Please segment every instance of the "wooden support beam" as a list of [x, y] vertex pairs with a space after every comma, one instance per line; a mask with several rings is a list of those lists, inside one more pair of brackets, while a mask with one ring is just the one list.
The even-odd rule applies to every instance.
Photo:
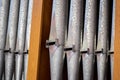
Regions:
[[115, 13], [116, 11], [115, 18], [115, 47], [114, 50], [115, 48], [114, 59], [114, 80], [120, 80], [120, 0], [116, 0], [116, 9]]
[[43, 0], [34, 0], [33, 5], [32, 21], [31, 34], [30, 43], [29, 58], [28, 69], [28, 73], [27, 80], [37, 80], [38, 66], [39, 50], [41, 49], [38, 49], [42, 46], [40, 46], [42, 29], [41, 24], [42, 26], [42, 19], [41, 21], [42, 17], [42, 12], [43, 4]]
[[49, 66], [49, 58], [48, 49], [45, 48], [45, 42], [48, 38], [49, 34], [50, 22], [51, 18], [52, 0], [34, 0], [33, 6], [32, 21], [31, 35], [30, 48], [29, 52], [29, 56], [28, 71], [27, 80], [49, 80], [50, 78], [49, 69], [50, 71]]

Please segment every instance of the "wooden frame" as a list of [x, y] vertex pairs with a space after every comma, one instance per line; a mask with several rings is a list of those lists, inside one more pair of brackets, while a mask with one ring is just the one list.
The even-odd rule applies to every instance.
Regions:
[[45, 42], [48, 38], [50, 23], [51, 16], [52, 0], [34, 0], [33, 5], [32, 21], [31, 36], [30, 47], [29, 56], [28, 71], [27, 80], [48, 80], [50, 79], [49, 68], [49, 63], [48, 60], [49, 62], [48, 58], [49, 60], [48, 54], [49, 56], [48, 51], [49, 50], [45, 48]]
[[[48, 38], [49, 34], [50, 23], [51, 15], [52, 4], [52, 0], [34, 0], [33, 9], [32, 26], [31, 38], [30, 47], [29, 56], [28, 73], [27, 80], [48, 80], [50, 79], [49, 66], [49, 58], [48, 49], [45, 48], [45, 42]], [[120, 0], [116, 0], [116, 9], [115, 26], [115, 45], [114, 62], [114, 80], [119, 80], [120, 78], [120, 26], [119, 28], [120, 22]]]
[[115, 41], [114, 50], [115, 48], [114, 55], [114, 80], [120, 80], [120, 0], [116, 0], [116, 9], [115, 13], [116, 11], [115, 18]]

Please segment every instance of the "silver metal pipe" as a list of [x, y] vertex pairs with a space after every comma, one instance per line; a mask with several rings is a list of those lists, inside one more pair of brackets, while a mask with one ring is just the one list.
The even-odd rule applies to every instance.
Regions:
[[19, 6], [19, 0], [11, 0], [10, 3], [9, 17], [8, 22], [7, 38], [6, 41], [6, 49], [8, 50], [10, 47], [11, 53], [9, 53], [9, 52], [5, 54], [5, 80], [12, 80], [14, 69], [15, 56], [14, 53], [16, 46], [16, 40], [17, 30], [18, 20]]
[[0, 79], [2, 80], [2, 76], [4, 65], [4, 51], [3, 53], [5, 46], [6, 36], [7, 28], [7, 24], [8, 20], [6, 19], [8, 19], [9, 7], [9, 1], [11, 0], [0, 0], [0, 65], [1, 63], [0, 68]]
[[4, 51], [2, 50], [0, 50], [0, 65], [1, 63], [0, 68], [0, 78], [1, 80], [3, 76], [4, 64]]
[[97, 66], [98, 76], [98, 80], [106, 80], [106, 71], [107, 57], [108, 43], [107, 45], [108, 41], [108, 28], [110, 28], [109, 23], [109, 1], [107, 0], [100, 0], [99, 16], [99, 21], [98, 25], [99, 23], [98, 28], [98, 41], [97, 50], [102, 50], [103, 48], [103, 51], [101, 53], [97, 54]]
[[52, 80], [62, 80], [62, 75], [63, 67], [64, 59], [65, 55], [63, 49], [64, 51], [64, 47], [63, 47], [65, 40], [65, 30], [67, 26], [67, 10], [68, 0], [53, 0], [53, 7], [52, 14], [51, 25], [51, 29], [49, 39], [51, 41], [55, 41], [56, 38], [57, 40], [58, 46], [54, 45], [49, 46], [50, 62], [51, 79]]
[[111, 70], [111, 80], [115, 80], [113, 78], [113, 73], [114, 69], [113, 71], [114, 67], [114, 54], [112, 54], [111, 53], [110, 58]]
[[[32, 14], [33, 4], [33, 0], [29, 0], [28, 10], [27, 23], [26, 35], [25, 46], [25, 52], [29, 51], [30, 37], [31, 28]], [[26, 80], [27, 73], [28, 65], [28, 55], [30, 54], [24, 54], [24, 80]]]
[[15, 64], [15, 69], [16, 67], [15, 72], [15, 80], [22, 80], [23, 68], [23, 54], [21, 53], [19, 54], [15, 54], [15, 59], [16, 57]]
[[33, 0], [29, 0], [28, 10], [27, 19], [27, 23], [26, 34], [25, 47], [25, 51], [29, 50], [30, 40], [31, 27], [32, 15], [33, 4]]
[[71, 50], [66, 52], [67, 54], [67, 59], [68, 75], [68, 80], [79, 80], [79, 73], [80, 57], [80, 46], [81, 42], [80, 44], [81, 40], [81, 29], [83, 26], [83, 0], [71, 0], [70, 9], [70, 14], [69, 25], [68, 38], [67, 40], [66, 47], [71, 47], [75, 46], [75, 52]]
[[16, 70], [15, 76], [15, 80], [21, 80], [23, 71], [23, 57], [24, 59], [23, 55], [25, 47], [25, 37], [26, 37], [25, 33], [26, 33], [27, 19], [28, 5], [28, 0], [20, 0], [20, 7], [19, 16], [18, 27], [17, 40], [16, 51], [18, 51], [18, 54], [16, 54], [15, 63], [15, 72]]
[[15, 75], [14, 77], [15, 73], [14, 72], [12, 79], [13, 80], [15, 80]]
[[6, 53], [5, 54], [5, 79], [3, 80], [12, 80], [14, 71], [14, 65], [15, 59], [14, 61], [15, 57], [14, 53], [8, 53], [10, 52]]
[[24, 47], [25, 43], [25, 39], [26, 35], [25, 36], [26, 32], [27, 20], [28, 6], [28, 0], [20, 0], [20, 5], [19, 16], [18, 27], [17, 40], [16, 51], [21, 52], [19, 53], [23, 53], [25, 48], [25, 45]]
[[3, 80], [4, 80], [4, 76], [5, 77], [3, 72], [2, 79]]
[[28, 57], [29, 55], [28, 54], [24, 54], [24, 69], [23, 80], [27, 80], [27, 75], [28, 63]]
[[85, 17], [84, 30], [84, 34], [83, 45], [82, 49], [83, 51], [87, 51], [89, 53], [82, 54], [83, 64], [83, 80], [93, 80], [93, 74], [94, 68], [93, 70], [94, 66], [94, 47], [95, 35], [97, 24], [97, 0], [86, 0], [85, 13]]
[[[116, 0], [113, 0], [113, 6], [112, 10], [113, 8], [112, 13], [112, 28], [111, 41], [111, 45], [110, 52], [114, 52], [114, 43], [115, 31], [115, 10], [116, 4]], [[114, 54], [111, 54], [110, 56], [111, 68], [111, 80], [113, 80], [113, 72], [114, 60]]]

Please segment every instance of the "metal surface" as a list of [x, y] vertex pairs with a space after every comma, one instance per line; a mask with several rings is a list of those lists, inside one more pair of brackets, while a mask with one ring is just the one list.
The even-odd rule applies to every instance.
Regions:
[[24, 52], [25, 46], [24, 47], [25, 43], [25, 39], [26, 35], [25, 34], [26, 32], [27, 20], [28, 6], [28, 0], [20, 0], [20, 6], [19, 17], [18, 26], [17, 39], [16, 51], [22, 53]]
[[3, 73], [2, 80], [4, 80], [4, 75]]
[[22, 80], [23, 68], [23, 54], [22, 53], [20, 54], [16, 54], [15, 57], [16, 58], [15, 61], [15, 80]]
[[85, 17], [84, 30], [84, 34], [83, 45], [82, 50], [86, 50], [84, 51], [88, 50], [88, 53], [82, 54], [83, 64], [83, 80], [93, 80], [93, 74], [94, 68], [93, 70], [94, 64], [94, 53], [93, 55], [94, 51], [94, 47], [95, 35], [96, 34], [95, 31], [96, 33], [97, 21], [97, 0], [86, 0], [85, 13]]
[[[27, 21], [27, 26], [26, 33], [25, 46], [25, 52], [29, 51], [30, 35], [31, 29], [32, 13], [33, 5], [33, 0], [29, 0], [28, 8]], [[24, 54], [24, 80], [26, 80], [27, 73], [28, 65], [28, 55], [30, 54]]]
[[26, 35], [25, 45], [25, 49], [26, 51], [29, 50], [30, 40], [31, 27], [32, 15], [33, 4], [33, 0], [29, 0], [28, 7], [27, 22]]
[[15, 80], [14, 74], [15, 74], [14, 72], [12, 79], [13, 80]]
[[8, 17], [9, 7], [9, 1], [11, 0], [5, 0], [7, 1], [3, 0], [0, 0], [0, 38], [1, 36], [0, 43], [0, 49], [4, 50], [3, 49], [5, 48], [5, 44], [6, 36], [7, 29], [8, 19], [7, 21]]
[[[114, 53], [114, 44], [115, 12], [115, 0], [113, 0], [113, 5], [111, 5], [111, 4], [110, 0], [70, 0], [69, 26], [68, 23], [68, 19], [69, 1], [67, 0], [53, 0], [52, 14], [51, 23], [51, 27], [50, 31], [49, 40], [46, 42], [49, 49], [50, 62], [50, 66], [51, 80], [61, 80], [63, 79], [62, 74], [63, 76], [63, 68], [65, 53], [67, 56], [67, 64], [68, 80], [79, 80], [80, 70], [82, 70], [80, 64], [81, 59], [82, 57], [83, 75], [83, 80], [93, 80], [93, 79], [95, 75], [93, 75], [95, 69], [93, 68], [95, 67], [94, 62], [95, 58], [93, 57], [97, 55], [97, 74], [98, 80], [107, 80], [107, 75], [106, 70], [109, 70], [105, 67], [107, 67], [108, 57], [107, 53]], [[26, 80], [28, 63], [30, 36], [31, 28], [32, 12], [33, 4], [33, 0], [0, 0], [0, 54], [0, 80]], [[114, 54], [110, 54], [110, 60], [111, 76], [111, 80], [113, 80], [113, 74]], [[111, 34], [111, 40], [109, 40], [110, 37], [109, 32], [112, 25]], [[113, 6], [112, 15], [110, 12], [110, 7]], [[99, 18], [98, 15], [98, 3], [100, 4], [99, 7]], [[110, 17], [111, 15], [112, 16], [112, 23], [110, 23]], [[97, 26], [98, 28], [98, 34], [96, 33], [97, 31]], [[111, 41], [110, 46], [108, 43]], [[110, 51], [108, 51], [109, 49], [110, 47]], [[84, 19], [85, 16], [85, 21]]]
[[109, 5], [109, 1], [107, 0], [100, 0], [99, 16], [98, 31], [98, 41], [97, 50], [102, 50], [103, 49], [102, 53], [97, 54], [97, 66], [98, 76], [98, 80], [106, 80], [106, 72], [107, 58], [108, 44], [108, 28], [110, 27], [109, 24], [109, 7], [110, 9]]
[[27, 75], [28, 63], [28, 57], [29, 55], [28, 54], [24, 54], [24, 71], [23, 76], [23, 80], [27, 80]]
[[64, 55], [65, 55], [63, 51], [63, 47], [64, 49], [63, 45], [65, 41], [65, 30], [67, 26], [67, 9], [68, 1], [66, 0], [53, 0], [53, 6], [51, 24], [51, 29], [50, 34], [49, 41], [55, 41], [57, 38], [59, 46], [54, 45], [50, 46], [49, 45], [50, 63], [51, 79], [52, 80], [62, 80], [63, 63], [64, 59]]
[[1, 63], [0, 68], [0, 79], [2, 79], [4, 67], [4, 56], [5, 58], [4, 51], [2, 50], [0, 50], [0, 65]]
[[22, 68], [23, 70], [23, 63], [24, 65], [23, 60], [24, 56], [23, 58], [24, 55], [23, 55], [25, 47], [25, 37], [26, 37], [25, 33], [26, 33], [27, 19], [28, 5], [28, 0], [20, 0], [20, 9], [19, 14], [18, 29], [17, 38], [16, 51], [19, 53], [16, 55], [15, 62], [15, 73], [16, 71], [15, 76], [15, 80], [21, 80], [23, 71]]
[[75, 52], [71, 50], [70, 50], [66, 52], [67, 56], [67, 60], [68, 74], [68, 80], [79, 80], [79, 67], [80, 63], [79, 65], [80, 61], [80, 46], [81, 42], [80, 44], [81, 40], [81, 29], [83, 26], [83, 0], [71, 0], [70, 9], [70, 14], [69, 25], [68, 38], [66, 43], [66, 47], [72, 47], [74, 44], [75, 48]]
[[[112, 10], [113, 8], [112, 13], [112, 28], [111, 41], [111, 46], [110, 51], [113, 52], [114, 52], [114, 43], [115, 31], [115, 11], [116, 3], [115, 5], [116, 0], [113, 0], [113, 6]], [[114, 59], [114, 54], [110, 54], [110, 56], [111, 62], [110, 60], [111, 64], [111, 80], [113, 80], [113, 71]]]
[[14, 67], [15, 59], [14, 61], [15, 57], [14, 53], [8, 53], [10, 52], [6, 53], [5, 54], [5, 80], [12, 80], [14, 71]]
[[1, 63], [0, 68], [0, 79], [2, 79], [2, 75], [4, 66], [4, 52], [3, 51], [5, 47], [6, 35], [7, 29], [7, 25], [8, 19], [7, 21], [8, 17], [9, 7], [9, 1], [11, 0], [0, 0], [0, 65]]
[[9, 53], [9, 52], [5, 54], [5, 80], [12, 80], [12, 78], [14, 70], [14, 65], [15, 59], [14, 55], [15, 57], [14, 53], [16, 46], [16, 42], [17, 28], [18, 19], [19, 7], [19, 0], [11, 0], [10, 3], [9, 17], [8, 22], [7, 36], [6, 41], [6, 50], [10, 50], [9, 49], [11, 50], [9, 51], [13, 53]]

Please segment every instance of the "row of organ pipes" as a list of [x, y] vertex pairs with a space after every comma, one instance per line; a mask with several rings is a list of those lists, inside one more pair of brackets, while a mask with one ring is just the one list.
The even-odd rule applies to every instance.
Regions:
[[[50, 64], [50, 68], [51, 80], [62, 80], [64, 62], [66, 56], [67, 60], [67, 74], [68, 80], [113, 80], [113, 66], [114, 60], [113, 56], [114, 50], [114, 31], [115, 11], [115, 0], [53, 0], [51, 23], [50, 29], [49, 40], [46, 41], [46, 47], [49, 48]], [[97, 79], [94, 79], [95, 74], [95, 67], [97, 68], [96, 73], [97, 71]], [[78, 77], [81, 75], [80, 72], [81, 68], [82, 68], [82, 78]], [[108, 78], [108, 72], [109, 72], [110, 76]], [[82, 67], [80, 65], [81, 61], [82, 63]], [[108, 71], [108, 67], [110, 68], [110, 71]], [[109, 60], [108, 56], [109, 57], [111, 58]]]
[[29, 48], [30, 34], [31, 26], [32, 12], [33, 0], [0, 0], [0, 80], [26, 80], [27, 69], [28, 61], [28, 54]]
[[[97, 63], [97, 80], [109, 80], [113, 80], [113, 64], [114, 60], [113, 56], [114, 50], [114, 37], [115, 5], [115, 0], [53, 0], [53, 3], [51, 19], [51, 26], [49, 40], [47, 40], [46, 45], [49, 49], [50, 61], [50, 68], [51, 80], [62, 80], [62, 76], [65, 57], [67, 57], [67, 66], [68, 80], [79, 80], [80, 71], [81, 67], [82, 68], [82, 72], [83, 78], [80, 78], [82, 80], [93, 80], [94, 76], [95, 63]], [[0, 80], [26, 80], [27, 69], [28, 59], [29, 44], [30, 38], [30, 32], [31, 26], [32, 12], [33, 0], [0, 0]], [[107, 68], [110, 67], [110, 71], [109, 71], [111, 74], [110, 79], [108, 79], [107, 75], [108, 73]], [[82, 67], [80, 65], [81, 61], [82, 63]], [[108, 67], [108, 63], [109, 61], [109, 65]]]

